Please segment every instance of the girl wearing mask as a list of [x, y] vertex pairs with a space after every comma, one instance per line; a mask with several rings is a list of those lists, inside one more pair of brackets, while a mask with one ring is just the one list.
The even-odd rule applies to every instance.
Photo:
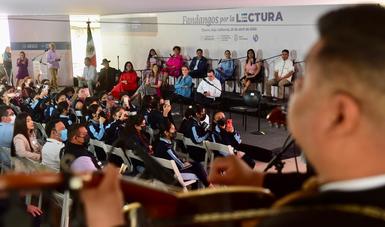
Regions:
[[170, 160], [174, 160], [183, 176], [183, 173], [192, 173], [196, 175], [203, 184], [207, 187], [209, 186], [209, 182], [207, 180], [207, 175], [200, 163], [196, 162], [189, 162], [181, 160], [177, 155], [173, 148], [173, 141], [175, 140], [176, 132], [175, 126], [171, 122], [167, 122], [164, 127], [160, 131], [161, 137], [156, 150], [154, 156]]

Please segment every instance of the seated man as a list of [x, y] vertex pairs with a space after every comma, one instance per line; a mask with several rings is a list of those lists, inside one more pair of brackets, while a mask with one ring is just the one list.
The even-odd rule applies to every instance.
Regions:
[[11, 168], [11, 161], [10, 150], [13, 139], [14, 124], [15, 120], [15, 115], [11, 108], [8, 106], [2, 105], [4, 106], [0, 106], [0, 158], [0, 162], [4, 165], [9, 168]]
[[200, 104], [205, 105], [210, 104], [214, 102], [217, 97], [218, 99], [221, 95], [221, 84], [219, 80], [215, 78], [215, 74], [213, 70], [209, 70], [207, 74], [207, 78], [204, 78], [200, 83], [197, 89], [197, 92], [195, 97], [195, 101]]
[[11, 108], [11, 107], [3, 105], [1, 106], [0, 107], [0, 147], [3, 147], [10, 148], [12, 143], [14, 126], [15, 119], [15, 115]]
[[[231, 145], [235, 149], [234, 152], [238, 158], [242, 158], [252, 169], [256, 162], [250, 157], [240, 150], [241, 138], [240, 134], [234, 128], [232, 123], [232, 119], [226, 119], [224, 112], [217, 112], [214, 116], [212, 127], [211, 138], [209, 139], [213, 142], [222, 144], [227, 145]], [[230, 154], [223, 154], [220, 150], [219, 152], [220, 154], [226, 156]]]
[[203, 50], [201, 49], [197, 49], [196, 52], [197, 56], [193, 58], [189, 66], [190, 72], [191, 70], [190, 74], [192, 78], [202, 78], [206, 75], [208, 67], [208, 63], [206, 58], [203, 55]]
[[274, 68], [274, 78], [270, 80], [267, 81], [266, 86], [266, 95], [270, 97], [271, 95], [271, 86], [273, 85], [277, 85], [279, 86], [278, 93], [278, 97], [282, 99], [284, 96], [283, 92], [284, 90], [284, 85], [291, 83], [291, 79], [294, 72], [294, 68], [293, 63], [290, 59], [288, 59], [289, 55], [289, 51], [285, 49], [283, 50], [282, 51], [282, 60], [277, 63]]
[[57, 119], [56, 119], [47, 123], [46, 127], [45, 128], [46, 132], [49, 137], [46, 142], [42, 148], [42, 164], [47, 166], [57, 171], [58, 173], [60, 170], [60, 152], [63, 147], [64, 147], [64, 143], [67, 139], [67, 130], [64, 124], [61, 120]]
[[[334, 10], [321, 17], [318, 23], [320, 38], [310, 51], [307, 58], [306, 76], [303, 81], [298, 81], [295, 92], [292, 96], [288, 116], [290, 131], [317, 172], [318, 188], [314, 192], [309, 191], [284, 205], [283, 209], [277, 208], [273, 216], [265, 218], [258, 226], [384, 226], [384, 219], [375, 214], [384, 214], [385, 200], [380, 199], [385, 192], [385, 170], [384, 165], [385, 103], [383, 75], [385, 74], [385, 31], [376, 29], [385, 22], [385, 10], [381, 5], [367, 5], [351, 6]], [[260, 173], [254, 172], [233, 157], [230, 165], [229, 159], [216, 159], [211, 170], [209, 180], [214, 183], [229, 183], [262, 185], [263, 181]], [[369, 56], [377, 52], [375, 60]]]
[[88, 149], [89, 142], [90, 138], [87, 130], [85, 126], [80, 124], [74, 124], [69, 128], [68, 135], [68, 140], [69, 140], [64, 148], [61, 152], [61, 158], [66, 155], [73, 159], [70, 165], [71, 170], [77, 172], [91, 171], [95, 171], [101, 168], [101, 164], [93, 154]]

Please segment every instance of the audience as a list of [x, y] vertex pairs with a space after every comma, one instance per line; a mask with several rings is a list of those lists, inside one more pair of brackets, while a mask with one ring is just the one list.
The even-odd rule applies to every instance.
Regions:
[[233, 59], [231, 59], [231, 52], [228, 50], [227, 49], [224, 53], [225, 58], [219, 60], [217, 68], [215, 70], [215, 76], [219, 81], [220, 79], [221, 84], [224, 84], [226, 80], [234, 77], [235, 64]]
[[94, 86], [97, 78], [97, 74], [96, 67], [92, 65], [91, 64], [91, 58], [87, 57], [84, 60], [85, 67], [84, 67], [82, 76], [80, 77], [78, 77], [79, 87], [82, 87], [87, 86], [87, 87], [89, 90], [90, 95], [93, 95], [94, 93]]
[[67, 140], [67, 134], [68, 132], [63, 122], [58, 119], [56, 119], [47, 123], [45, 128], [46, 132], [49, 137], [44, 145], [43, 144], [42, 151], [42, 164], [45, 165], [58, 172], [60, 171], [60, 153], [61, 149], [65, 146], [64, 144]]
[[284, 95], [283, 93], [285, 85], [291, 83], [291, 79], [294, 72], [294, 68], [293, 63], [289, 58], [289, 51], [285, 49], [283, 51], [282, 49], [281, 61], [275, 64], [274, 71], [274, 78], [266, 82], [266, 95], [271, 98], [271, 86], [274, 85], [278, 85], [279, 89], [278, 90], [278, 98], [283, 99]]
[[252, 83], [256, 83], [262, 79], [263, 78], [258, 78], [258, 75], [261, 69], [261, 64], [256, 58], [255, 53], [253, 49], [249, 49], [247, 52], [247, 57], [246, 62], [244, 66], [243, 89], [241, 93], [242, 97], [248, 89], [251, 84]]
[[[185, 135], [184, 136], [191, 139], [193, 143], [198, 144], [202, 144], [203, 141], [209, 138], [210, 135], [209, 126], [206, 122], [204, 122], [207, 116], [206, 115], [206, 111], [204, 107], [199, 105], [196, 105], [194, 111], [194, 116], [189, 118], [188, 119], [186, 124], [185, 131], [181, 132]], [[195, 147], [194, 146], [190, 146], [186, 148], [189, 154], [189, 155], [193, 160], [197, 162], [201, 162], [204, 161], [206, 152], [204, 149]]]
[[130, 96], [132, 96], [138, 88], [138, 79], [139, 79], [135, 70], [131, 62], [130, 63], [129, 61], [125, 63], [124, 70], [121, 74], [120, 77], [118, 84], [111, 90], [111, 94], [117, 99], [119, 99], [123, 94], [127, 94]]
[[175, 126], [171, 122], [167, 121], [160, 130], [160, 140], [155, 151], [154, 156], [170, 160], [174, 160], [178, 167], [181, 173], [191, 173], [195, 174], [202, 183], [207, 187], [209, 186], [209, 182], [207, 180], [207, 175], [202, 166], [199, 162], [189, 162], [181, 160], [175, 152], [173, 146], [173, 142], [175, 142], [176, 131]]
[[161, 67], [162, 65], [162, 63], [155, 50], [154, 49], [150, 49], [149, 52], [146, 63], [147, 69], [152, 69], [153, 65], [158, 65], [158, 67]]
[[31, 159], [35, 161], [40, 161], [41, 157], [41, 151], [42, 147], [37, 140], [34, 130], [34, 123], [31, 117], [28, 113], [23, 112], [23, 113], [18, 114], [15, 120], [13, 136], [13, 142], [11, 148], [11, 152], [12, 156], [14, 156]]
[[180, 54], [181, 50], [182, 49], [178, 46], [174, 46], [173, 49], [173, 53], [167, 61], [166, 64], [169, 75], [173, 77], [179, 77], [181, 72], [181, 68], [184, 64], [183, 56]]
[[182, 66], [182, 76], [177, 79], [175, 85], [174, 84], [175, 90], [175, 95], [174, 99], [179, 100], [191, 99], [192, 85], [192, 78], [189, 73], [189, 70], [187, 66]]
[[80, 124], [74, 124], [69, 128], [68, 133], [68, 141], [62, 151], [61, 158], [65, 157], [70, 160], [69, 165], [72, 171], [78, 172], [91, 171], [95, 171], [102, 168], [101, 164], [93, 154], [88, 149], [89, 142], [90, 138], [87, 131], [86, 127]]
[[15, 119], [16, 117], [13, 111], [10, 107], [6, 106], [0, 106], [0, 147], [4, 147], [11, 148], [11, 146], [13, 138], [13, 134]]
[[215, 73], [213, 70], [209, 70], [207, 74], [207, 78], [203, 79], [198, 86], [197, 91], [195, 98], [195, 101], [200, 104], [204, 105], [208, 105], [213, 103], [216, 99], [220, 97], [222, 92], [222, 88], [221, 84], [219, 80], [215, 78]]
[[190, 72], [190, 76], [193, 78], [204, 78], [207, 73], [208, 67], [208, 63], [207, 59], [203, 56], [203, 50], [201, 49], [197, 49], [196, 52], [197, 56], [193, 58], [189, 66]]
[[114, 68], [109, 66], [110, 61], [106, 59], [103, 59], [102, 61], [102, 65], [104, 66], [98, 74], [98, 77], [95, 90], [99, 93], [102, 93], [108, 91], [108, 92], [112, 90], [112, 89], [116, 83], [116, 76], [118, 75], [119, 71]]

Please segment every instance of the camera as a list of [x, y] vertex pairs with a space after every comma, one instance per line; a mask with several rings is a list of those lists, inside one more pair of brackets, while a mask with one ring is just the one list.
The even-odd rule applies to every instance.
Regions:
[[205, 131], [208, 131], [210, 127], [210, 125], [205, 122], [202, 122], [201, 125], [202, 129], [203, 127]]

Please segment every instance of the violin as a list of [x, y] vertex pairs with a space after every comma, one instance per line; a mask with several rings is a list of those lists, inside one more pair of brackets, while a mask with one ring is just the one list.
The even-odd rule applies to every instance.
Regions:
[[[120, 186], [126, 203], [138, 202], [144, 211], [147, 222], [154, 226], [218, 226], [218, 223], [234, 223], [235, 226], [240, 226], [240, 223], [246, 220], [256, 218], [251, 214], [260, 208], [268, 208], [274, 203], [274, 196], [266, 189], [254, 187], [226, 187], [210, 189], [205, 189], [187, 192], [178, 191], [174, 188], [162, 189], [143, 181], [129, 177], [121, 176], [120, 181]], [[59, 173], [42, 172], [33, 174], [11, 173], [0, 176], [0, 191], [46, 189], [76, 189], [97, 187], [103, 179], [103, 173], [99, 172], [88, 174], [69, 176]]]

